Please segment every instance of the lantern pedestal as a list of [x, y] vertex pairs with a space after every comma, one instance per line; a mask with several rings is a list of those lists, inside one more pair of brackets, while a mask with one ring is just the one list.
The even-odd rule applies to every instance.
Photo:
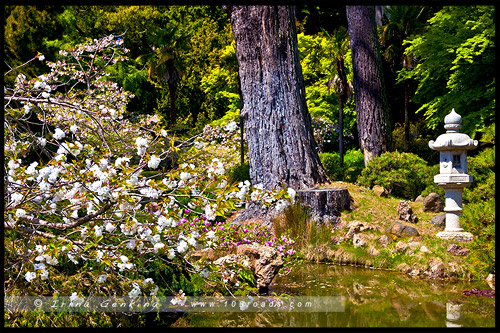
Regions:
[[471, 184], [473, 180], [472, 176], [467, 174], [467, 150], [475, 149], [478, 145], [477, 140], [473, 140], [465, 134], [459, 132], [461, 126], [461, 116], [453, 110], [450, 114], [445, 117], [445, 128], [447, 132], [439, 136], [436, 141], [430, 140], [429, 147], [434, 150], [440, 151], [440, 174], [434, 176], [434, 182], [444, 189], [445, 193], [445, 200], [446, 224], [444, 232], [439, 232], [436, 236], [442, 239], [450, 239], [460, 241], [470, 241], [474, 238], [472, 234], [464, 231], [460, 224], [459, 219], [462, 212], [462, 205], [463, 189]]

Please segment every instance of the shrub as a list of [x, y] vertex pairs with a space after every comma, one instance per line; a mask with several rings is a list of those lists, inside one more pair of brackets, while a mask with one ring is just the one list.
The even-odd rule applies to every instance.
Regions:
[[494, 148], [487, 148], [474, 157], [468, 157], [468, 174], [473, 175], [473, 181], [471, 185], [464, 190], [464, 201], [471, 202], [478, 202], [493, 198], [495, 197], [495, 152]]
[[342, 175], [342, 171], [340, 167], [340, 157], [338, 153], [321, 153], [320, 152], [319, 157], [324, 168], [328, 176], [331, 180], [339, 180], [343, 179]]
[[471, 251], [470, 255], [465, 259], [470, 265], [471, 273], [478, 278], [484, 278], [490, 273], [495, 273], [495, 198], [484, 201], [465, 205], [461, 221], [465, 230], [470, 232], [474, 235], [474, 239], [468, 247]]
[[412, 153], [388, 152], [376, 157], [372, 158], [366, 167], [358, 178], [358, 183], [363, 186], [371, 188], [375, 185], [380, 185], [387, 189], [389, 193], [397, 197], [413, 200], [424, 190], [429, 186], [433, 185], [433, 177], [432, 170], [423, 159]]
[[356, 180], [364, 169], [365, 167], [364, 162], [364, 158], [363, 154], [360, 149], [354, 149], [348, 150], [344, 158], [344, 179], [347, 181], [352, 182]]
[[344, 156], [344, 166], [343, 170], [340, 166], [340, 155], [337, 153], [320, 153], [319, 156], [323, 166], [327, 174], [331, 180], [343, 180], [352, 182], [356, 180], [361, 173], [364, 168], [364, 160], [363, 155], [360, 149], [353, 149], [346, 152]]

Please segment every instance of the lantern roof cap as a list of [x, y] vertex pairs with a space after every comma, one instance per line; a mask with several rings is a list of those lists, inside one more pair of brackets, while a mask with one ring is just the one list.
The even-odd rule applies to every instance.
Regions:
[[468, 135], [464, 133], [460, 133], [459, 130], [461, 127], [462, 117], [452, 109], [452, 111], [446, 116], [444, 120], [445, 124], [444, 126], [447, 131], [446, 133], [440, 135], [435, 141], [433, 140], [429, 141], [429, 147], [434, 150], [443, 151], [448, 151], [469, 150], [474, 149], [478, 147], [478, 140], [472, 140]]
[[459, 114], [455, 112], [454, 107], [451, 112], [444, 118], [444, 124], [445, 122], [444, 128], [448, 130], [448, 132], [452, 132], [459, 131], [462, 127], [461, 122], [462, 124], [462, 118]]

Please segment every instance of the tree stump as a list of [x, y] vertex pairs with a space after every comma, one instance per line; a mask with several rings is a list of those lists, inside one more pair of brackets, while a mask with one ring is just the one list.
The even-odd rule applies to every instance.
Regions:
[[347, 189], [335, 188], [329, 188], [327, 189], [318, 189], [298, 190], [296, 193], [296, 197], [299, 202], [310, 211], [312, 220], [321, 223], [329, 223], [336, 224], [343, 210], [351, 210], [352, 208], [351, 203], [352, 199]]

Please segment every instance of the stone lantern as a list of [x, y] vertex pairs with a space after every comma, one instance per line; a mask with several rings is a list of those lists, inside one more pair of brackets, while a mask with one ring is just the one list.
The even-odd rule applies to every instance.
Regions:
[[462, 203], [463, 189], [472, 183], [473, 177], [467, 174], [467, 150], [471, 150], [477, 148], [478, 144], [478, 140], [472, 140], [467, 134], [460, 133], [462, 117], [453, 110], [444, 118], [446, 133], [441, 135], [434, 141], [429, 141], [429, 147], [440, 152], [440, 174], [434, 176], [434, 182], [445, 190], [445, 202], [446, 222], [445, 231], [437, 233], [437, 237], [445, 239], [466, 240], [472, 240], [473, 234], [464, 231], [459, 222], [459, 218], [462, 213]]

